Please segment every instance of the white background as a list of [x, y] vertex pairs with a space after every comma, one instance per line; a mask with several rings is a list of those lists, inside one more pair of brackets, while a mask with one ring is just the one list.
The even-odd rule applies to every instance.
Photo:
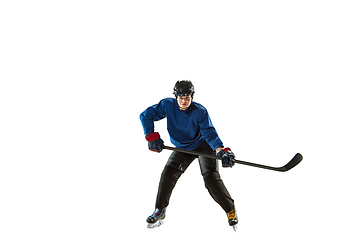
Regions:
[[[359, 239], [359, 138], [360, 134], [359, 95], [360, 63], [359, 6], [357, 1], [133, 1], [1, 1], [0, 9], [0, 239], [183, 239], [188, 237], [250, 239], [323, 239], [328, 238]], [[195, 86], [195, 100], [206, 107], [223, 142], [235, 152], [237, 159], [281, 167], [297, 152], [303, 153], [304, 161], [289, 172], [281, 173], [239, 165], [231, 169], [221, 169], [220, 173], [235, 202], [239, 218], [238, 232], [234, 233], [227, 223], [226, 215], [206, 191], [196, 160], [181, 178], [173, 193], [165, 224], [159, 229], [147, 230], [145, 218], [153, 212], [159, 178], [170, 152], [154, 153], [148, 151], [138, 114], [164, 97], [171, 97], [174, 83], [182, 79], [191, 79]], [[164, 120], [155, 124], [166, 144], [170, 144]]]

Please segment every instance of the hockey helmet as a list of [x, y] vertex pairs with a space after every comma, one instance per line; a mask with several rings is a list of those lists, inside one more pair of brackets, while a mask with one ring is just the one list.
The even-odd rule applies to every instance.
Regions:
[[175, 97], [180, 96], [189, 96], [189, 94], [192, 98], [194, 94], [195, 93], [193, 84], [192, 83], [190, 80], [178, 80], [175, 85], [173, 94], [174, 92]]

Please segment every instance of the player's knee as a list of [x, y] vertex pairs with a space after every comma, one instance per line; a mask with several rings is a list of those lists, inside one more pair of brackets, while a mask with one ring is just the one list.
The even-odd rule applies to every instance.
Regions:
[[218, 172], [206, 172], [203, 176], [204, 182], [206, 187], [208, 188], [208, 186], [212, 186], [213, 185], [219, 181], [221, 181], [221, 180], [220, 176]]
[[180, 170], [172, 167], [170, 166], [165, 166], [165, 167], [162, 173], [162, 177], [165, 178], [169, 179], [173, 179], [177, 181], [180, 177], [182, 175], [183, 171]]

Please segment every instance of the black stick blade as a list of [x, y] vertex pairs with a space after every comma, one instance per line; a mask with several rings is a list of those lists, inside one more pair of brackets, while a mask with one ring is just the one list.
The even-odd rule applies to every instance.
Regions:
[[285, 172], [293, 168], [297, 165], [302, 161], [303, 157], [300, 153], [298, 153], [292, 158], [293, 159], [284, 166], [279, 168], [278, 171]]

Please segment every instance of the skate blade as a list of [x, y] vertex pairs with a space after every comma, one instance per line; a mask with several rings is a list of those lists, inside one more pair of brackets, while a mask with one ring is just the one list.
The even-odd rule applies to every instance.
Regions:
[[159, 222], [153, 223], [149, 223], [147, 227], [148, 228], [150, 229], [153, 228], [159, 227], [164, 224], [164, 221], [162, 220], [157, 221]]
[[234, 231], [236, 232], [237, 230], [237, 226], [238, 228], [237, 224], [233, 226], [232, 226]]

